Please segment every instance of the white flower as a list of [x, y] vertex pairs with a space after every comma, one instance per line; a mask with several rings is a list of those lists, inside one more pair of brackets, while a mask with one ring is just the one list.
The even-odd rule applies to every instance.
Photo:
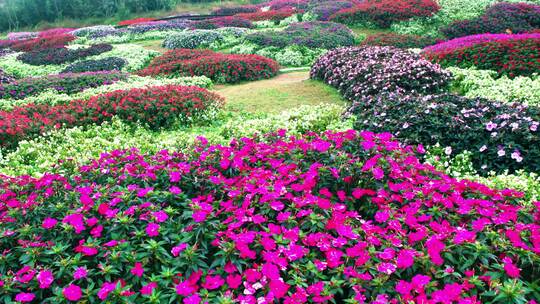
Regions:
[[499, 149], [497, 153], [499, 157], [503, 157], [506, 153], [505, 153], [504, 149]]
[[487, 148], [486, 144], [485, 146], [484, 144], [479, 150], [480, 152], [484, 152]]
[[452, 147], [448, 146], [449, 147], [446, 147], [444, 151], [447, 156], [448, 154], [448, 156], [452, 154]]

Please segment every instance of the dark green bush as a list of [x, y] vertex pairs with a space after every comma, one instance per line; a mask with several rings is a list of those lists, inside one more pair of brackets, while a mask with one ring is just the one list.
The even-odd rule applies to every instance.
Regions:
[[65, 68], [61, 73], [74, 73], [89, 72], [106, 71], [121, 70], [127, 62], [123, 59], [118, 57], [108, 57], [103, 59], [95, 60], [87, 60], [74, 63]]

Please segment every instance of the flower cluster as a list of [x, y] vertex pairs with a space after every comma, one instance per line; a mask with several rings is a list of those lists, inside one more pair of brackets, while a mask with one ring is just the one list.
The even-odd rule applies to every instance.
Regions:
[[538, 72], [540, 68], [540, 34], [483, 34], [458, 38], [426, 48], [423, 53], [425, 57], [444, 66], [475, 67], [481, 69], [497, 71], [501, 75], [506, 75], [512, 78], [516, 76], [528, 76]]
[[197, 50], [181, 49], [170, 51], [161, 56], [154, 59], [147, 68], [141, 70], [138, 74], [142, 76], [151, 76], [164, 75], [169, 77], [186, 76], [206, 76], [218, 83], [233, 83], [248, 80], [248, 81], [274, 77], [280, 69], [278, 63], [268, 58], [256, 55], [242, 55], [217, 53], [209, 50]]
[[26, 78], [8, 83], [0, 85], [0, 99], [23, 99], [30, 96], [39, 94], [47, 90], [54, 90], [60, 93], [70, 94], [82, 91], [88, 88], [92, 88], [110, 84], [120, 80], [125, 80], [128, 75], [116, 72], [100, 72], [92, 73], [65, 74]]
[[320, 57], [312, 67], [310, 75], [312, 79], [322, 80], [338, 89], [344, 97], [354, 102], [365, 96], [373, 96], [387, 92], [426, 94], [439, 92], [448, 86], [452, 74], [442, 69], [439, 65], [430, 63], [419, 55], [408, 51], [392, 47], [365, 46], [359, 47], [339, 48], [331, 51]]
[[428, 17], [437, 12], [440, 8], [436, 1], [432, 0], [366, 0], [351, 8], [347, 8], [339, 11], [330, 17], [331, 21], [339, 22], [349, 24], [356, 24], [360, 23], [371, 22], [381, 27], [389, 27], [394, 22], [406, 20], [416, 17]]
[[70, 49], [64, 47], [58, 48], [52, 48], [34, 51], [23, 53], [17, 57], [17, 59], [27, 64], [36, 65], [57, 65], [69, 62], [77, 61], [77, 60], [91, 56], [98, 55], [113, 50], [112, 46], [108, 44], [96, 44], [86, 48]]
[[348, 9], [353, 7], [353, 1], [319, 1], [309, 6], [310, 7], [308, 11], [314, 15], [317, 16], [317, 20], [324, 21], [329, 21], [330, 17], [339, 11], [344, 9]]
[[164, 48], [171, 49], [191, 49], [208, 47], [210, 44], [215, 43], [221, 41], [225, 39], [224, 35], [217, 31], [200, 29], [198, 30], [189, 30], [180, 32], [170, 35], [166, 37], [162, 44]]
[[250, 34], [246, 36], [246, 41], [262, 46], [273, 46], [282, 48], [287, 46], [294, 45], [304, 46], [312, 48], [318, 48], [331, 49], [342, 46], [350, 46], [354, 45], [354, 36], [351, 30], [344, 25], [331, 22], [313, 21], [315, 22], [308, 22], [294, 23], [290, 25], [282, 31], [267, 31]]
[[476, 18], [464, 20], [456, 21], [441, 30], [447, 38], [454, 38], [485, 33], [503, 33], [507, 32], [516, 33], [521, 33], [528, 32], [532, 30], [540, 28], [540, 5], [525, 3], [513, 3], [504, 2], [500, 3], [496, 3], [489, 7], [484, 14]]
[[214, 29], [226, 27], [245, 28], [255, 28], [254, 24], [248, 19], [236, 16], [230, 16], [226, 17], [222, 17], [209, 19], [198, 21], [191, 23], [190, 27], [194, 29]]
[[62, 126], [67, 127], [82, 126], [101, 123], [109, 120], [114, 116], [128, 122], [138, 122], [154, 130], [164, 127], [169, 127], [178, 122], [185, 124], [190, 122], [193, 118], [207, 110], [219, 107], [223, 102], [221, 97], [202, 88], [194, 87], [169, 85], [167, 86], [156, 86], [139, 89], [121, 90], [95, 96], [87, 100], [73, 100], [66, 104], [52, 106], [47, 104], [29, 104], [19, 107], [15, 107], [9, 111], [0, 111], [0, 145], [7, 148], [15, 147], [19, 141], [33, 137]]
[[127, 28], [128, 33], [135, 34], [142, 34], [151, 31], [166, 31], [181, 30], [189, 28], [193, 21], [187, 20], [171, 20], [169, 21], [163, 21], [149, 22], [141, 24], [134, 25]]
[[253, 21], [264, 21], [269, 20], [277, 22], [285, 19], [292, 16], [297, 13], [302, 12], [294, 8], [287, 8], [279, 9], [264, 11], [258, 11], [251, 13], [241, 13], [234, 15], [237, 17]]
[[381, 33], [377, 34], [371, 35], [361, 42], [362, 45], [380, 46], [392, 46], [400, 48], [423, 48], [434, 44], [438, 41], [435, 38], [412, 35], [407, 35], [391, 33]]
[[118, 25], [123, 26], [127, 26], [144, 23], [151, 22], [155, 21], [157, 19], [153, 18], [136, 18], [134, 19], [124, 20], [119, 22]]
[[259, 7], [258, 7], [254, 5], [243, 5], [241, 6], [226, 6], [217, 8], [212, 11], [212, 14], [217, 15], [234, 15], [242, 13], [253, 13], [259, 11]]
[[128, 63], [125, 59], [118, 57], [108, 57], [100, 59], [86, 60], [76, 62], [66, 67], [61, 73], [77, 73], [88, 72], [111, 71], [120, 71]]
[[260, 4], [260, 6], [267, 7], [271, 10], [278, 10], [290, 8], [303, 9], [309, 8], [308, 7], [311, 1], [309, 0], [271, 0]]
[[444, 147], [449, 147], [448, 156], [468, 151], [472, 153], [471, 159], [475, 168], [484, 174], [491, 171], [500, 172], [512, 172], [522, 169], [532, 172], [540, 171], [540, 109], [536, 107], [528, 107], [518, 103], [513, 104], [496, 102], [480, 98], [471, 99], [451, 94], [419, 96], [409, 95], [390, 94], [366, 99], [353, 104], [351, 112], [357, 117], [355, 128], [359, 130], [388, 131], [409, 143], [420, 143], [428, 145], [440, 144]]
[[16, 51], [20, 51], [27, 52], [37, 50], [41, 50], [49, 48], [53, 48], [62, 47], [66, 45], [71, 41], [75, 40], [75, 36], [67, 33], [63, 33], [65, 34], [38, 36], [37, 38], [33, 38], [21, 40], [0, 40], [0, 48], [9, 48]]
[[8, 84], [11, 83], [15, 82], [15, 78], [12, 76], [6, 73], [1, 69], [0, 70], [0, 85]]
[[125, 34], [127, 31], [127, 29], [117, 29], [112, 26], [104, 25], [97, 25], [99, 26], [94, 26], [81, 28], [74, 31], [71, 33], [77, 37], [86, 37], [90, 39], [94, 39], [103, 37], [112, 36], [117, 36]]
[[[512, 190], [495, 190], [475, 182], [453, 179], [418, 160], [413, 153], [423, 148], [403, 147], [388, 134], [349, 131], [341, 133], [310, 134], [303, 137], [286, 137], [285, 131], [278, 131], [261, 141], [251, 138], [233, 141], [227, 146], [208, 146], [204, 138], [199, 139], [200, 145], [186, 154], [164, 150], [146, 157], [135, 150], [110, 152], [77, 170], [81, 173], [64, 176], [47, 174], [38, 179], [27, 177], [2, 177], [0, 203], [5, 267], [0, 269], [2, 286], [8, 291], [0, 296], [1, 301], [32, 300], [57, 303], [66, 301], [152, 303], [214, 303], [225, 301], [253, 304], [278, 302], [283, 303], [483, 303], [496, 301], [533, 300], [535, 292], [521, 287], [535, 282], [540, 260], [539, 206], [520, 206], [522, 194]], [[32, 261], [26, 261], [27, 252], [32, 252]]]

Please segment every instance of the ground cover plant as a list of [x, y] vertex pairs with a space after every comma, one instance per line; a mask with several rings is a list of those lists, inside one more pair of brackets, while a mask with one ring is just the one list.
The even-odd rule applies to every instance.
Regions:
[[406, 35], [391, 33], [383, 33], [379, 34], [371, 35], [361, 42], [362, 45], [383, 46], [392, 46], [400, 48], [423, 48], [434, 44], [438, 41], [435, 39], [430, 37], [426, 37], [411, 35]]
[[[5, 263], [12, 274], [2, 278], [11, 294], [2, 298], [68, 301], [192, 302], [230, 300], [253, 302], [260, 297], [270, 301], [370, 301], [392, 299], [403, 301], [452, 301], [529, 300], [537, 297], [529, 286], [538, 271], [538, 210], [519, 205], [520, 194], [511, 190], [497, 191], [475, 182], [455, 180], [420, 162], [412, 153], [416, 148], [402, 147], [388, 135], [349, 131], [344, 133], [311, 134], [305, 137], [287, 137], [281, 132], [266, 138], [267, 142], [246, 138], [229, 146], [207, 146], [201, 137], [199, 146], [186, 155], [164, 150], [152, 156], [141, 155], [137, 150], [114, 151], [80, 168], [80, 174], [64, 176], [50, 174], [38, 179], [26, 177], [6, 178], [3, 183], [3, 225], [13, 233], [2, 239], [3, 245], [12, 249]], [[34, 242], [34, 263], [11, 263], [27, 253], [27, 242]], [[77, 252], [79, 259], [69, 259]], [[18, 233], [30, 229], [32, 234]], [[71, 261], [61, 266], [62, 259]]]
[[110, 71], [120, 71], [127, 63], [127, 61], [121, 58], [117, 57], [107, 57], [102, 59], [86, 60], [80, 61], [69, 65], [60, 73], [76, 73], [87, 72]]
[[189, 76], [206, 76], [218, 83], [233, 83], [241, 81], [249, 81], [273, 77], [277, 74], [279, 67], [276, 61], [257, 55], [242, 55], [217, 53], [209, 50], [197, 50], [182, 49], [169, 51], [162, 56], [155, 58], [148, 67], [137, 73], [142, 76], [157, 76], [161, 75], [166, 77]]
[[128, 75], [118, 72], [91, 72], [87, 73], [69, 73], [58, 75], [53, 75], [35, 78], [33, 77], [14, 81], [0, 85], [0, 99], [23, 99], [30, 96], [38, 94], [44, 91], [53, 89], [56, 91], [68, 94], [82, 91], [88, 88], [111, 84], [120, 80], [126, 79]]
[[218, 95], [198, 87], [170, 86], [153, 87], [112, 92], [95, 96], [87, 100], [74, 100], [66, 104], [59, 105], [37, 104], [29, 104], [18, 107], [14, 107], [9, 111], [0, 111], [1, 122], [0, 127], [0, 138], [2, 147], [14, 147], [21, 140], [37, 136], [42, 133], [56, 128], [70, 126], [82, 126], [109, 121], [114, 115], [128, 122], [138, 122], [152, 129], [171, 127], [175, 123], [180, 122], [185, 124], [207, 110], [213, 110], [221, 106], [222, 100]]
[[96, 44], [85, 48], [73, 49], [63, 48], [53, 48], [23, 53], [16, 58], [25, 63], [33, 65], [45, 65], [52, 64], [57, 65], [70, 62], [77, 61], [77, 60], [111, 51], [113, 47], [107, 44]]
[[475, 67], [479, 69], [494, 70], [498, 72], [499, 76], [506, 75], [512, 78], [516, 76], [530, 76], [540, 70], [540, 39], [540, 34], [524, 34], [520, 35], [506, 34], [483, 34], [479, 35], [468, 36], [454, 39], [425, 48], [423, 53], [425, 57], [444, 66]]
[[343, 96], [353, 102], [367, 96], [374, 96], [384, 93], [405, 93], [428, 94], [444, 91], [452, 78], [450, 73], [442, 69], [439, 65], [430, 63], [419, 55], [408, 51], [392, 47], [364, 46], [358, 47], [340, 48], [330, 51], [319, 58], [311, 68], [310, 77], [314, 79], [322, 80], [338, 89]]

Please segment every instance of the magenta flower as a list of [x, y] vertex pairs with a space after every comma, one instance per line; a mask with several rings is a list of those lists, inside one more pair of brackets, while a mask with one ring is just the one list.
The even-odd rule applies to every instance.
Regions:
[[15, 301], [23, 303], [30, 302], [34, 300], [35, 296], [33, 293], [18, 293], [15, 297]]
[[175, 288], [177, 294], [183, 296], [187, 296], [193, 294], [197, 290], [189, 281], [186, 281], [178, 283]]
[[194, 294], [194, 295], [189, 296], [183, 299], [183, 303], [186, 304], [199, 304], [201, 301], [201, 299], [199, 295], [198, 294]]
[[101, 287], [97, 294], [99, 299], [103, 301], [103, 300], [107, 299], [108, 295], [113, 291], [116, 289], [116, 285], [118, 285], [114, 282], [104, 282]]
[[401, 269], [405, 269], [411, 267], [414, 263], [415, 250], [405, 249], [399, 252], [396, 260], [397, 266], [397, 267]]
[[151, 295], [153, 291], [158, 285], [156, 282], [152, 282], [148, 284], [142, 286], [140, 292], [143, 295]]
[[225, 282], [220, 276], [216, 275], [217, 276], [207, 276], [205, 281], [202, 286], [204, 288], [210, 290], [212, 290], [220, 288]]
[[42, 227], [45, 229], [51, 229], [56, 226], [56, 225], [58, 221], [56, 219], [52, 218], [47, 218], [43, 220]]
[[135, 276], [139, 277], [143, 277], [142, 276], [144, 272], [144, 268], [142, 267], [142, 263], [138, 262], [136, 262], [134, 266], [131, 270], [130, 272]]
[[159, 234], [160, 225], [155, 223], [149, 223], [146, 228], [146, 234], [150, 237], [157, 237]]
[[506, 256], [503, 260], [504, 265], [504, 269], [508, 276], [512, 278], [519, 278], [520, 274], [520, 270], [518, 267], [514, 265], [511, 259], [507, 257]]
[[166, 221], [169, 217], [165, 211], [160, 210], [160, 211], [153, 212], [152, 214], [154, 217], [156, 222], [161, 223]]
[[187, 244], [183, 243], [179, 245], [172, 248], [171, 251], [172, 255], [175, 257], [179, 256], [179, 254], [185, 250], [188, 246]]
[[78, 267], [74, 272], [73, 276], [74, 280], [77, 280], [88, 277], [87, 276], [87, 269], [84, 267]]
[[396, 265], [395, 265], [391, 263], [381, 263], [377, 266], [377, 270], [382, 273], [389, 275], [395, 272], [396, 270]]
[[45, 289], [50, 287], [54, 280], [54, 277], [52, 271], [47, 270], [43, 270], [45, 271], [41, 271], [37, 276], [37, 279], [40, 285], [38, 286], [42, 289]]
[[76, 285], [72, 284], [69, 285], [63, 289], [62, 293], [67, 300], [72, 301], [79, 301], [82, 296], [82, 291], [80, 287]]

